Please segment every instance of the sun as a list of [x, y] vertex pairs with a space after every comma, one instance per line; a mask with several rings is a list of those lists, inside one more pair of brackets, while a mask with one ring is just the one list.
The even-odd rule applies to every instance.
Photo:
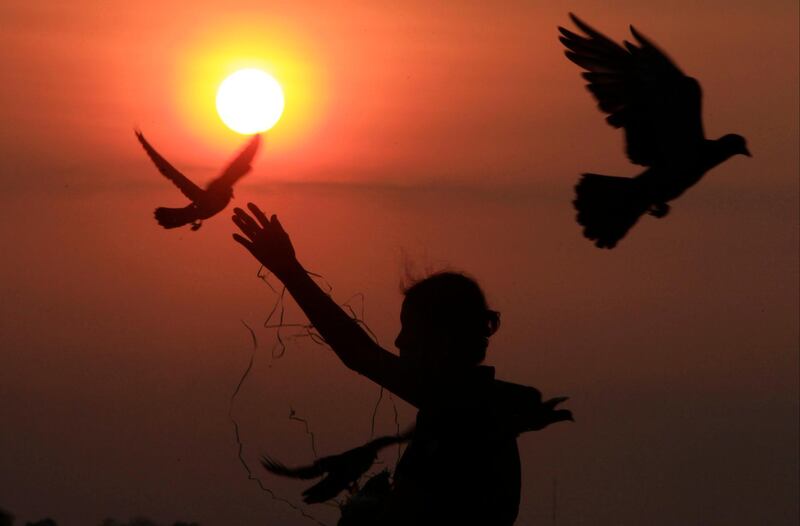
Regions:
[[261, 70], [252, 68], [239, 70], [228, 76], [219, 86], [216, 97], [216, 103], [217, 111], [221, 119], [229, 128], [238, 133], [248, 135], [269, 130], [279, 121], [284, 109], [284, 95], [281, 87], [275, 78]]

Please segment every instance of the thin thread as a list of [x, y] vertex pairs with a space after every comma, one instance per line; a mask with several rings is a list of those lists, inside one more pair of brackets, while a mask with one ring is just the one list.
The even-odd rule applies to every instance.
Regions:
[[[295, 334], [287, 337], [288, 341], [307, 337], [317, 345], [328, 345], [325, 340], [310, 323], [286, 323], [285, 318], [285, 302], [286, 287], [282, 285], [279, 291], [268, 279], [272, 275], [262, 264], [257, 271], [257, 277], [262, 281], [277, 295], [276, 299], [263, 324], [264, 328], [276, 330], [276, 343], [271, 353], [273, 359], [280, 359], [286, 352], [286, 341], [281, 331], [287, 328], [293, 328], [301, 330], [301, 334]], [[378, 337], [365, 321], [365, 294], [358, 292], [350, 297], [340, 305], [361, 328], [366, 332], [375, 343], [379, 344]], [[375, 430], [377, 414], [379, 407], [384, 395], [384, 388], [380, 386], [378, 399], [371, 415], [370, 432], [370, 438], [375, 437]], [[306, 271], [308, 275], [313, 277], [330, 297], [334, 287], [321, 275], [310, 271]], [[392, 406], [396, 433], [400, 433], [399, 417], [396, 402], [389, 392], [388, 397]], [[398, 460], [402, 449], [402, 445], [398, 445]], [[277, 323], [271, 322], [277, 316]]]
[[[380, 344], [377, 336], [365, 322], [365, 298], [364, 294], [359, 292], [350, 297], [341, 306], [348, 311], [353, 319], [366, 331], [376, 344]], [[385, 391], [384, 387], [380, 385], [378, 397], [372, 412], [370, 426], [370, 438], [374, 438], [375, 432], [377, 414]], [[393, 408], [396, 432], [399, 436], [400, 428], [398, 414], [396, 404], [390, 392], [386, 391]], [[351, 303], [356, 299], [360, 300], [360, 305], [358, 314]], [[400, 444], [398, 444], [398, 453], [400, 450]], [[399, 452], [398, 454], [398, 463], [399, 461]]]
[[371, 421], [370, 434], [370, 438], [374, 437], [375, 433], [375, 425], [377, 413], [384, 393], [384, 389], [381, 385], [379, 392], [379, 396], [375, 404], [372, 414]]
[[271, 489], [263, 484], [263, 483], [252, 471], [244, 457], [244, 445], [241, 439], [239, 423], [233, 415], [233, 409], [236, 398], [241, 389], [244, 382], [250, 373], [254, 364], [254, 360], [258, 345], [256, 336], [253, 330], [244, 320], [240, 320], [241, 322], [250, 333], [253, 343], [253, 349], [248, 364], [237, 385], [230, 399], [228, 415], [231, 422], [234, 428], [234, 434], [237, 446], [237, 455], [240, 463], [246, 471], [249, 480], [255, 481], [263, 492], [268, 493], [273, 500], [283, 503], [299, 513], [304, 517], [316, 523], [321, 526], [328, 526], [326, 523], [322, 522], [312, 515], [308, 514], [304, 509], [285, 498], [279, 496]]
[[310, 444], [313, 455], [315, 459], [319, 458], [315, 443], [315, 435], [310, 429], [308, 421], [305, 419], [297, 416], [295, 411], [292, 407], [290, 409], [289, 419], [300, 422], [304, 424], [306, 434], [310, 437]]
[[[276, 298], [263, 324], [264, 329], [274, 329], [276, 341], [271, 350], [271, 360], [281, 359], [285, 354], [288, 341], [304, 338], [308, 338], [317, 345], [328, 345], [325, 340], [310, 323], [287, 323], [285, 318], [286, 312], [285, 304], [286, 288], [282, 283], [280, 289], [276, 288], [269, 279], [272, 274], [262, 265], [258, 270], [256, 276], [269, 287], [272, 292], [276, 294]], [[349, 315], [371, 338], [375, 343], [379, 343], [377, 336], [367, 324], [365, 320], [365, 295], [359, 292], [353, 295], [340, 305]], [[290, 408], [289, 419], [304, 423], [306, 433], [310, 438], [311, 448], [315, 458], [319, 458], [316, 447], [315, 437], [307, 420], [297, 417], [294, 409]], [[374, 437], [378, 410], [384, 395], [384, 388], [380, 386], [377, 400], [371, 416], [370, 433], [370, 438]], [[321, 275], [310, 271], [306, 271], [325, 291], [327, 295], [332, 296], [333, 286]], [[396, 403], [391, 393], [387, 391], [387, 396], [392, 406], [396, 435], [400, 435], [399, 416]], [[282, 329], [298, 329], [300, 333], [284, 336]], [[237, 392], [252, 366], [252, 359], [237, 388]], [[398, 442], [397, 457], [398, 464], [402, 453], [403, 443]], [[245, 324], [249, 331], [255, 343], [255, 335], [251, 328]]]

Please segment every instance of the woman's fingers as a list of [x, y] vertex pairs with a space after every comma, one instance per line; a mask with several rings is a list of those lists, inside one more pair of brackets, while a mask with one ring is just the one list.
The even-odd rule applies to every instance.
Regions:
[[272, 225], [278, 228], [280, 232], [285, 232], [277, 216], [278, 215], [273, 214], [271, 217], [270, 222], [271, 220]]
[[237, 206], [234, 210], [234, 214], [242, 220], [250, 225], [254, 228], [258, 228], [259, 226], [255, 221], [247, 212]]
[[259, 235], [259, 229], [253, 227], [238, 216], [233, 216], [232, 219], [235, 225], [239, 228], [241, 232], [245, 234], [250, 240], [254, 242], [258, 239]]
[[269, 222], [266, 216], [260, 209], [258, 206], [251, 202], [247, 206], [250, 211], [258, 220], [263, 228], [268, 228]]
[[235, 208], [234, 211], [233, 221], [239, 226], [242, 231], [252, 239], [257, 236], [261, 228], [255, 221], [255, 220], [240, 208]]
[[249, 251], [253, 254], [253, 246], [252, 242], [238, 234], [234, 233], [233, 235], [233, 239], [237, 242], [243, 246]]
[[250, 237], [252, 237], [249, 226], [243, 221], [239, 215], [234, 214], [231, 218], [234, 223], [242, 232]]
[[[285, 232], [280, 222], [275, 214], [272, 215], [268, 218], [264, 212], [256, 205], [250, 201], [247, 206], [250, 211], [264, 229], [268, 230], [272, 227], [277, 227], [280, 232]], [[235, 210], [238, 216], [240, 214], [248, 219], [252, 220], [248, 214], [237, 207]]]

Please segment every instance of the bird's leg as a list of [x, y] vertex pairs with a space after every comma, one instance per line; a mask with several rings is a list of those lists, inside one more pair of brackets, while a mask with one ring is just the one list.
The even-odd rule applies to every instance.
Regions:
[[193, 231], [197, 231], [202, 225], [202, 221], [198, 220], [197, 220], [191, 223], [191, 230]]
[[668, 214], [670, 210], [670, 206], [665, 203], [656, 203], [652, 205], [648, 210], [648, 214], [653, 216], [657, 218], [663, 218]]

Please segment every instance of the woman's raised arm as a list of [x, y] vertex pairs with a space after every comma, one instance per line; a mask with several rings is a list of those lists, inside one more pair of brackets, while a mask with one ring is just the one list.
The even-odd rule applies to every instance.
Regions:
[[257, 260], [282, 281], [315, 328], [347, 367], [371, 379], [413, 405], [418, 406], [420, 387], [408, 366], [395, 355], [377, 345], [366, 332], [314, 282], [298, 261], [290, 239], [275, 214], [269, 218], [255, 205], [249, 202], [248, 207], [253, 217], [240, 208], [235, 208], [233, 220], [245, 236], [234, 234], [233, 238], [251, 252]]

